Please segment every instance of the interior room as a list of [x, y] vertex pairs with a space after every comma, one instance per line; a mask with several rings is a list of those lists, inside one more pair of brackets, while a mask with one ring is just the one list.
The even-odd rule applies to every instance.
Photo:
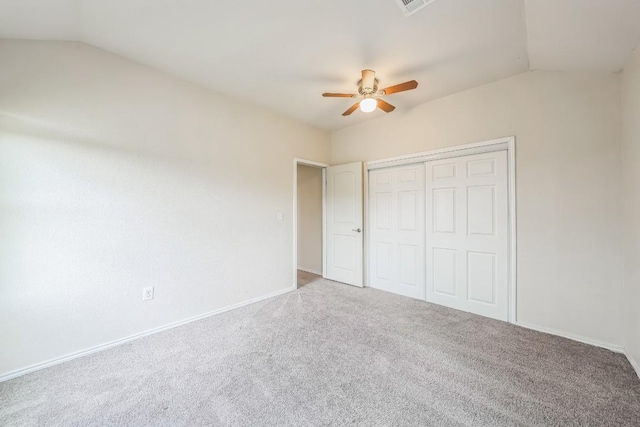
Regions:
[[363, 0], [210, 2], [59, 0], [0, 1], [0, 426], [118, 425], [153, 426], [235, 425], [488, 426], [640, 426], [640, 68], [640, 0]]

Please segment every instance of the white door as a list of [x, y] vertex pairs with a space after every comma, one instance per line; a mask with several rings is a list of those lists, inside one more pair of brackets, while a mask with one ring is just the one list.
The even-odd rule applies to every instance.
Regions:
[[507, 159], [506, 151], [495, 152], [427, 162], [426, 225], [427, 301], [501, 320], [508, 321], [508, 214]]
[[412, 165], [373, 170], [369, 174], [369, 272], [369, 286], [391, 292], [419, 299], [425, 299], [424, 264], [424, 175], [425, 165], [421, 163]]
[[327, 168], [326, 225], [326, 278], [332, 280], [363, 287], [363, 217], [362, 213], [363, 205], [363, 170], [361, 161]]

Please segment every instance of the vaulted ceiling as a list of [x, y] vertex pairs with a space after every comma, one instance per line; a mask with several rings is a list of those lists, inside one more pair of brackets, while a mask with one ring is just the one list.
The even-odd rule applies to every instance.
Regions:
[[357, 112], [346, 118], [340, 114], [354, 102], [350, 99], [327, 99], [320, 96], [323, 92], [354, 92], [362, 68], [375, 69], [382, 87], [413, 79], [420, 83], [418, 89], [387, 98], [400, 109], [407, 109], [420, 103], [532, 69], [619, 72], [640, 38], [640, 0], [440, 0], [406, 18], [395, 0], [324, 0], [320, 1], [278, 0], [211, 1], [203, 0], [0, 0], [0, 38], [82, 41], [167, 72], [223, 93], [247, 100], [324, 129], [337, 129], [386, 114], [380, 111], [368, 114]]

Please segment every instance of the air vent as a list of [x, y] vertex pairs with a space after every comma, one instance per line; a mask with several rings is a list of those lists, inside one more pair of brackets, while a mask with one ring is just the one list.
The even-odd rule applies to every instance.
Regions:
[[415, 13], [425, 7], [436, 1], [437, 0], [396, 0], [396, 1], [405, 15], [405, 16], [409, 16]]

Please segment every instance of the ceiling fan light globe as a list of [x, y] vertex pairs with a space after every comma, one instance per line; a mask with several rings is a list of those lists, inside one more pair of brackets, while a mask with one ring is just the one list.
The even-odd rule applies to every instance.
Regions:
[[373, 112], [377, 107], [377, 102], [375, 99], [371, 98], [364, 98], [360, 103], [360, 109], [361, 111], [366, 113]]

